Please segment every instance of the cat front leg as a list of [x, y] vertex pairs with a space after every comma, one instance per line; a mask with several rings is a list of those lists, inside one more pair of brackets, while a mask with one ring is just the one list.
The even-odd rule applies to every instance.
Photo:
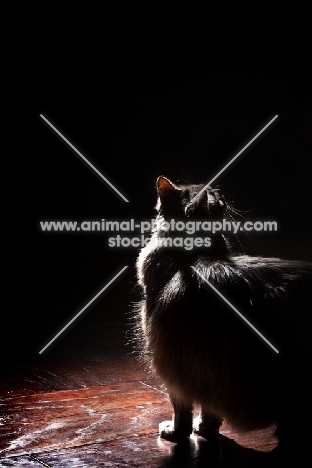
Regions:
[[222, 423], [222, 418], [218, 417], [206, 410], [202, 408], [201, 415], [197, 420], [194, 426], [194, 433], [198, 435], [207, 439], [211, 438], [219, 433], [219, 429]]
[[191, 404], [186, 404], [170, 393], [169, 395], [174, 411], [174, 416], [172, 421], [165, 421], [160, 424], [160, 436], [164, 439], [175, 442], [178, 442], [190, 436], [193, 429], [193, 425], [192, 421], [193, 417], [193, 413], [192, 412], [193, 408]]

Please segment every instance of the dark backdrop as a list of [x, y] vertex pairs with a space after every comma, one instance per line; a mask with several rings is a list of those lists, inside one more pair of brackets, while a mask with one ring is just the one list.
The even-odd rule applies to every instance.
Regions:
[[[311, 105], [310, 101], [311, 61], [301, 44], [260, 45], [235, 42], [178, 43], [126, 39], [119, 42], [98, 42], [96, 48], [91, 48], [83, 41], [58, 44], [53, 41], [23, 51], [12, 96], [17, 97], [15, 108], [18, 119], [12, 120], [15, 135], [11, 160], [16, 170], [11, 190], [12, 198], [9, 253], [11, 260], [9, 282], [13, 289], [8, 306], [4, 308], [4, 331], [11, 344], [5, 346], [7, 359], [53, 359], [65, 353], [74, 358], [77, 352], [90, 353], [100, 349], [101, 329], [106, 329], [107, 315], [126, 325], [128, 312], [138, 296], [135, 286], [134, 263], [139, 250], [133, 248], [113, 250], [107, 246], [107, 235], [91, 233], [49, 234], [40, 232], [39, 220], [152, 219], [156, 199], [155, 180], [161, 174], [173, 180], [183, 179], [195, 182], [207, 182], [277, 113], [278, 120], [215, 181], [235, 207], [248, 212], [245, 217], [257, 220], [269, 219], [279, 221], [278, 233], [240, 235], [239, 240], [247, 254], [311, 260]], [[39, 358], [39, 351], [125, 264], [129, 269]], [[65, 143], [40, 118], [41, 113], [129, 199], [127, 204]]]

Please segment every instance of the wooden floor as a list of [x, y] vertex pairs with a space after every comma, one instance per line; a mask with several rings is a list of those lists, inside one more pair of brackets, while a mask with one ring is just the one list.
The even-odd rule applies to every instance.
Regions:
[[77, 334], [75, 342], [65, 348], [64, 343], [69, 337], [55, 345], [53, 353], [30, 363], [7, 365], [1, 367], [0, 406], [0, 467], [65, 467], [71, 468], [86, 467], [90, 468], [107, 467], [200, 467], [227, 464], [239, 466], [273, 466], [270, 452], [277, 444], [272, 428], [243, 435], [236, 433], [224, 422], [219, 439], [214, 445], [197, 436], [192, 436], [188, 443], [178, 445], [158, 438], [159, 422], [172, 418], [172, 410], [166, 393], [160, 382], [146, 373], [138, 364], [134, 356], [124, 344], [124, 328], [112, 320], [105, 328], [107, 337], [102, 349], [97, 344], [86, 351], [82, 338], [84, 330], [72, 329], [72, 335]]

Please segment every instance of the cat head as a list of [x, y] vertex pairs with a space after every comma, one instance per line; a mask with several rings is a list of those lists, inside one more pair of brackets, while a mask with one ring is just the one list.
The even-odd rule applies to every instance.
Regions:
[[213, 189], [202, 184], [198, 185], [194, 184], [177, 184], [172, 182], [164, 176], [159, 176], [156, 183], [158, 194], [158, 201], [156, 208], [160, 215], [166, 219], [173, 218], [180, 218], [201, 219], [205, 218], [222, 219], [226, 210], [226, 202], [222, 194], [219, 189]]

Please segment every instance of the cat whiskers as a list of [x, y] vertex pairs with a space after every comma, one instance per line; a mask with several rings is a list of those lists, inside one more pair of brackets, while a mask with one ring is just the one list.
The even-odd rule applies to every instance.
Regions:
[[249, 212], [247, 211], [249, 210], [245, 211], [239, 210], [233, 207], [234, 206], [227, 202], [226, 203], [226, 211], [229, 212], [233, 213], [234, 215], [238, 216], [243, 219], [246, 220], [246, 218], [242, 215]]
[[[233, 206], [227, 203], [226, 204], [226, 208], [225, 212], [228, 218], [233, 222], [235, 222], [236, 221], [234, 216], [231, 213], [231, 212], [245, 220], [247, 219], [242, 215], [243, 212], [234, 208]], [[245, 253], [245, 252], [241, 242], [240, 241], [238, 236], [235, 232], [234, 234], [235, 236], [237, 241], [240, 246], [242, 253], [246, 254]], [[247, 231], [243, 228], [243, 232], [244, 232], [248, 235]]]

